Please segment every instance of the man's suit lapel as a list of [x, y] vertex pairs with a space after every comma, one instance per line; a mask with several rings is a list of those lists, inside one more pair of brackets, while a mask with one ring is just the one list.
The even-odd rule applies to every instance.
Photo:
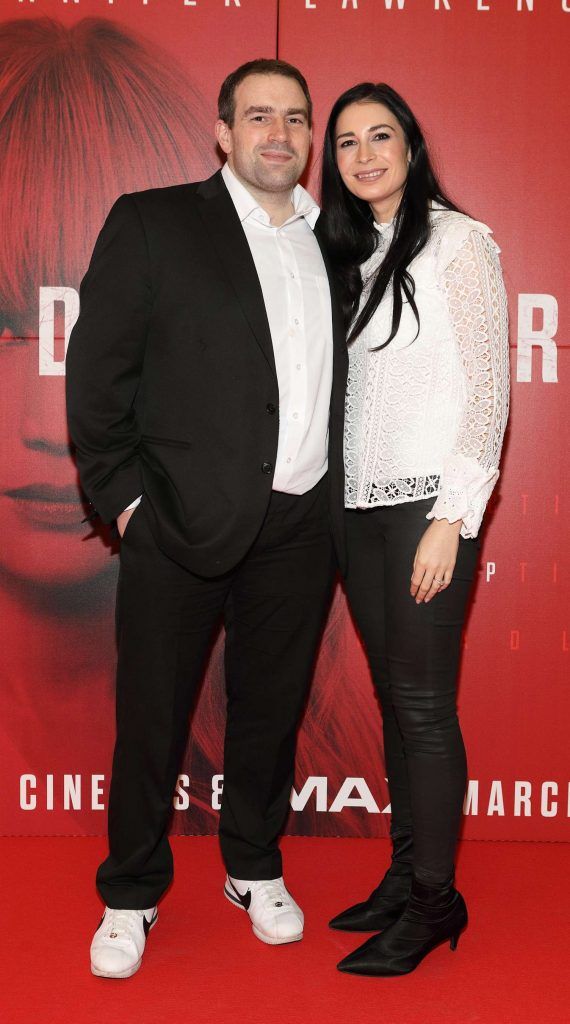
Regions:
[[272, 370], [276, 374], [274, 354], [270, 330], [261, 287], [250, 248], [234, 205], [218, 171], [214, 176], [198, 185], [197, 193], [203, 201], [198, 204], [209, 238], [212, 242], [254, 335]]

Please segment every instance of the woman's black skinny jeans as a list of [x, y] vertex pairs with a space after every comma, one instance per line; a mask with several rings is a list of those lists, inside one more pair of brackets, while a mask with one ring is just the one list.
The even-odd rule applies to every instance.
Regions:
[[382, 710], [385, 760], [391, 803], [391, 836], [413, 835], [413, 874], [425, 884], [439, 886], [449, 881], [454, 872], [454, 859], [466, 782], [466, 755], [456, 711], [456, 690], [462, 631], [472, 582], [476, 571], [479, 542], [460, 538], [458, 556], [451, 585], [426, 604], [416, 605], [409, 588], [417, 544], [430, 523], [425, 518], [434, 498], [392, 506], [347, 511], [348, 571], [346, 590], [353, 617], [363, 640]]

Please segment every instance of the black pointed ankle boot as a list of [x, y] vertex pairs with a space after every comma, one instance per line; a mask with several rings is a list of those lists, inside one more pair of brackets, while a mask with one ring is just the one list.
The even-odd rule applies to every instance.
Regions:
[[350, 907], [333, 918], [329, 923], [330, 928], [348, 931], [380, 931], [397, 920], [406, 907], [410, 893], [412, 874], [412, 838], [409, 833], [393, 837], [392, 863], [380, 883], [366, 900]]
[[442, 943], [449, 940], [451, 949], [455, 950], [460, 935], [467, 924], [467, 910], [463, 899], [452, 883], [441, 887], [427, 886], [414, 879], [409, 901], [404, 911], [397, 921], [380, 934], [369, 939], [337, 965], [341, 972], [383, 977], [404, 975], [414, 970], [429, 952]]

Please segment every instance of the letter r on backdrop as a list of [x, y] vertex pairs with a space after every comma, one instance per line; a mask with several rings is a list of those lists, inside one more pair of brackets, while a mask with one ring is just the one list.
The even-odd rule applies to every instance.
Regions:
[[[517, 382], [532, 382], [532, 348], [538, 345], [542, 350], [542, 382], [557, 382], [557, 347], [554, 338], [558, 325], [558, 305], [554, 296], [547, 294], [519, 294], [518, 313], [517, 361]], [[533, 318], [535, 310], [542, 311], [542, 324], [540, 328], [533, 329]]]

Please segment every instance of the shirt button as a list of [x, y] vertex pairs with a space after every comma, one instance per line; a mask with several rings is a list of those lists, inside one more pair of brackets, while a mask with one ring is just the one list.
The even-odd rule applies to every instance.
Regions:
[[296, 412], [294, 413], [293, 414], [293, 419], [297, 420], [298, 418], [298, 413]]
[[294, 320], [294, 323], [297, 325], [299, 325], [299, 321], [296, 317]]
[[297, 370], [301, 370], [302, 364], [299, 363], [295, 365]]
[[288, 464], [291, 463], [291, 457], [288, 457], [286, 461], [287, 461]]
[[273, 415], [276, 411], [276, 406], [272, 403], [271, 402], [266, 405], [266, 411], [268, 414]]
[[266, 475], [268, 475], [272, 473], [273, 467], [271, 463], [267, 462], [263, 462], [261, 468], [262, 473]]

